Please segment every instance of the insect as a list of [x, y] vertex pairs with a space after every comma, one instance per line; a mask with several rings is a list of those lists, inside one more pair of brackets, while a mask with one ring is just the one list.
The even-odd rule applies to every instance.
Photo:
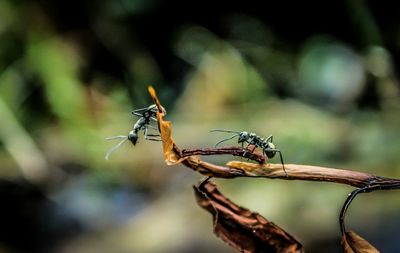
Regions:
[[[123, 135], [120, 135], [107, 138], [107, 140], [122, 139], [119, 143], [110, 149], [106, 154], [105, 159], [108, 160], [110, 155], [116, 150], [128, 139], [134, 146], [137, 142], [139, 137], [139, 133], [142, 129], [144, 132], [144, 138], [147, 140], [161, 141], [159, 134], [148, 134], [149, 128], [151, 128], [158, 131], [158, 128], [151, 125], [151, 121], [158, 122], [156, 117], [158, 109], [156, 105], [154, 104], [148, 107], [139, 109], [132, 111], [132, 114], [139, 117], [139, 118], [134, 125], [132, 129], [127, 136]], [[163, 116], [167, 115], [166, 114], [166, 110], [161, 106]]]
[[273, 144], [273, 135], [270, 135], [265, 139], [261, 137], [254, 133], [250, 133], [246, 131], [241, 132], [237, 131], [217, 129], [214, 129], [209, 132], [216, 132], [235, 133], [230, 137], [222, 140], [216, 143], [215, 146], [216, 147], [223, 142], [238, 137], [238, 143], [240, 143], [243, 149], [245, 143], [247, 142], [246, 151], [251, 144], [255, 147], [250, 151], [253, 152], [257, 148], [261, 148], [264, 154], [270, 159], [271, 159], [279, 152], [281, 162], [283, 169], [287, 175], [286, 171], [285, 171], [284, 164], [281, 151]]

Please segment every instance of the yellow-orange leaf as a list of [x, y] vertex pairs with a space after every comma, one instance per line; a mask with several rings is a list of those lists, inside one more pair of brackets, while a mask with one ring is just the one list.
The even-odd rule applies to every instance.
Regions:
[[162, 113], [162, 108], [161, 104], [156, 95], [156, 93], [153, 87], [151, 86], [149, 86], [148, 89], [149, 92], [158, 109], [159, 113]]
[[185, 159], [180, 159], [180, 155], [176, 153], [174, 149], [174, 142], [172, 138], [171, 123], [170, 121], [164, 121], [163, 118], [163, 114], [162, 107], [156, 95], [156, 93], [153, 87], [149, 86], [148, 89], [149, 92], [154, 101], [157, 106], [158, 110], [157, 114], [158, 126], [159, 128], [162, 141], [163, 151], [167, 165], [174, 165], [183, 161]]

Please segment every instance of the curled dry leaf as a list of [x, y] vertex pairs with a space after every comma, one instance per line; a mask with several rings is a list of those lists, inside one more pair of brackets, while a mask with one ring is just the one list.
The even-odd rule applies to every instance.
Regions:
[[363, 238], [361, 237], [353, 231], [349, 231], [344, 234], [343, 234], [341, 242], [343, 250], [346, 253], [379, 253], [379, 251], [367, 241]]
[[303, 247], [295, 238], [273, 223], [269, 221], [260, 215], [237, 205], [221, 194], [213, 183], [205, 182], [194, 188], [197, 203], [213, 215], [214, 225], [214, 233], [234, 248], [242, 252], [249, 252], [297, 253], [304, 252]]
[[161, 137], [163, 149], [163, 151], [167, 165], [174, 165], [179, 163], [186, 159], [181, 157], [176, 151], [176, 149], [174, 149], [175, 144], [172, 138], [171, 123], [170, 121], [164, 121], [163, 118], [162, 107], [156, 95], [154, 88], [150, 86], [149, 85], [148, 90], [153, 100], [157, 106], [158, 110], [157, 115], [158, 125]]

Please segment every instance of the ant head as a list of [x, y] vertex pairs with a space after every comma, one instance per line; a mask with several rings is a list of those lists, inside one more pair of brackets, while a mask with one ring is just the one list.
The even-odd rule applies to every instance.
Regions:
[[248, 132], [244, 131], [239, 133], [238, 143], [240, 143], [244, 142], [249, 139], [250, 136]]
[[128, 135], [128, 137], [127, 137], [130, 142], [131, 140], [131, 142], [134, 146], [137, 142], [138, 138], [138, 134], [132, 130], [131, 130]]
[[270, 159], [274, 157], [276, 153], [276, 147], [272, 142], [268, 142], [267, 145], [267, 147], [265, 151], [266, 156]]

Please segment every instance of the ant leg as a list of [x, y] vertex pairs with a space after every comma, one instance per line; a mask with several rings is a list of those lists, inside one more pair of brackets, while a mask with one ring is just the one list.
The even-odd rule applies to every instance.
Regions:
[[278, 149], [268, 149], [268, 151], [271, 151], [279, 153], [282, 166], [283, 170], [285, 172], [287, 179], [288, 177], [288, 175], [285, 169], [282, 155], [281, 151]]
[[250, 140], [246, 140], [244, 141], [248, 143], [248, 146], [247, 144], [246, 148], [250, 145], [259, 146], [257, 145], [256, 145], [254, 141], [255, 141], [255, 137], [251, 138]]
[[285, 168], [282, 155], [281, 151], [276, 151], [279, 153], [281, 162], [283, 168], [283, 172], [284, 171], [287, 178], [288, 178], [288, 175], [285, 169]]
[[136, 113], [143, 112], [148, 110], [148, 107], [143, 108], [137, 109], [136, 109], [132, 111], [132, 113]]
[[132, 114], [139, 117], [143, 117], [143, 114], [142, 114], [136, 112], [132, 112]]
[[152, 138], [149, 137], [160, 137], [160, 135], [156, 134], [158, 135], [152, 134], [148, 134], [148, 128], [146, 127], [144, 131], [144, 137], [146, 140], [161, 141], [162, 141], [162, 139]]
[[[148, 140], [158, 141], [162, 141], [161, 136], [159, 135], [149, 134], [148, 133], [146, 137], [145, 135], [145, 139]], [[150, 138], [152, 137], [161, 137], [159, 138]]]
[[266, 140], [266, 142], [273, 142], [273, 135], [269, 135]]
[[147, 134], [146, 138], [147, 137], [160, 137], [160, 135], [158, 134]]
[[158, 131], [158, 128], [151, 125], [146, 126], [148, 127]]
[[[250, 143], [245, 147], [247, 148], [243, 148], [243, 144], [242, 142], [242, 147], [244, 150], [244, 152], [242, 156], [245, 157], [247, 153], [249, 145], [250, 145]], [[248, 158], [248, 160], [249, 160], [249, 159]]]
[[[138, 112], [133, 111], [132, 114], [141, 118], [141, 117], [145, 117], [145, 112], [140, 113]], [[148, 117], [154, 121], [156, 121], [158, 120], [154, 117], [152, 116]]]
[[162, 139], [150, 138], [146, 138], [146, 140], [158, 141], [162, 141]]
[[[247, 140], [248, 144], [245, 149], [245, 151], [243, 155], [244, 157], [247, 153], [247, 152], [249, 145], [254, 145], [255, 147], [251, 152], [253, 152], [256, 147], [256, 145], [253, 143], [254, 137], [253, 138], [248, 141]], [[243, 141], [242, 143], [242, 149], [243, 147]]]
[[148, 137], [161, 137], [160, 134], [147, 134], [145, 137], [145, 138]]
[[244, 142], [242, 142], [242, 149], [244, 149], [243, 157], [245, 157], [247, 153], [248, 147], [250, 144], [251, 143], [247, 144], [246, 148], [244, 148]]
[[248, 142], [249, 143], [248, 146], [251, 145], [257, 146], [254, 142], [256, 137], [251, 138]]
[[[251, 151], [249, 152], [252, 153], [253, 153], [257, 147], [253, 144], [253, 147]], [[248, 147], [250, 144], [250, 142], [246, 148], [246, 153], [248, 149]], [[251, 159], [249, 158], [246, 160], [248, 161]]]

